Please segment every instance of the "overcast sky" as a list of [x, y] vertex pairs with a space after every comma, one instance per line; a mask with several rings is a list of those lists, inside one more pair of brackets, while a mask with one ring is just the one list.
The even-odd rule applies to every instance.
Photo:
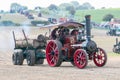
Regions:
[[106, 7], [107, 8], [113, 7], [114, 8], [120, 8], [120, 0], [1, 0], [0, 5], [0, 10], [9, 10], [10, 9], [10, 5], [11, 3], [15, 3], [15, 2], [28, 7], [30, 9], [34, 9], [35, 6], [47, 7], [51, 4], [55, 4], [58, 5], [62, 3], [65, 3], [73, 1], [77, 1], [81, 4], [85, 2], [88, 2], [96, 8]]

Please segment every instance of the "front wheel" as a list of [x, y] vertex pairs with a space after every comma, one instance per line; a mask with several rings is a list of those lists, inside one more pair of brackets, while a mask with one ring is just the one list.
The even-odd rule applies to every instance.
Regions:
[[86, 67], [86, 66], [88, 63], [88, 59], [86, 51], [82, 49], [79, 49], [75, 51], [74, 56], [74, 62], [75, 66], [76, 66], [81, 69]]
[[101, 67], [105, 65], [107, 61], [107, 55], [105, 51], [101, 48], [98, 48], [98, 51], [94, 53], [94, 57], [93, 60], [96, 66]]

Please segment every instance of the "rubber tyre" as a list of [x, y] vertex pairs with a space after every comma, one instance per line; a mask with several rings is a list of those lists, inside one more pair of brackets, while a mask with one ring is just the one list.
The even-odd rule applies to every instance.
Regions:
[[12, 55], [12, 61], [13, 65], [17, 65], [17, 61], [16, 56], [17, 58], [17, 53], [15, 51]]
[[29, 50], [26, 58], [27, 60], [27, 62], [28, 66], [34, 66], [35, 62], [35, 52], [33, 50]]
[[20, 51], [17, 53], [17, 63], [18, 65], [22, 65], [24, 60], [23, 53], [24, 52]]

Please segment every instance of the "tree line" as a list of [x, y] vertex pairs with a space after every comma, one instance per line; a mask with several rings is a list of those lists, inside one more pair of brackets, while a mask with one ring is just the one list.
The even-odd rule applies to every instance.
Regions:
[[[74, 1], [69, 2], [71, 3], [62, 3], [58, 6], [54, 4], [50, 4], [47, 8], [45, 8], [38, 6], [35, 7], [34, 10], [39, 9], [41, 13], [42, 12], [44, 14], [50, 15], [51, 13], [54, 17], [57, 13], [57, 16], [61, 15], [60, 16], [63, 14], [63, 11], [65, 16], [65, 12], [69, 12], [68, 13], [71, 19], [73, 17], [74, 19], [74, 16], [77, 10], [87, 10], [94, 9], [96, 8], [89, 3], [90, 2], [86, 2], [82, 4], [78, 3], [80, 2]], [[24, 10], [28, 10], [28, 7], [26, 6], [21, 5], [17, 3], [12, 3], [10, 7], [10, 13], [14, 13], [19, 12]], [[114, 15], [110, 14], [106, 14], [103, 18], [103, 21], [110, 21], [113, 17], [114, 19]], [[3, 10], [0, 12], [5, 12]]]

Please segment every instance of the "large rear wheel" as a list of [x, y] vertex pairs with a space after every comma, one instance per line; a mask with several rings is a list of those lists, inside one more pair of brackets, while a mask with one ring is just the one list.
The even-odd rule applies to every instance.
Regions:
[[98, 48], [98, 51], [94, 53], [94, 57], [93, 60], [96, 66], [101, 67], [105, 65], [107, 61], [107, 55], [105, 51], [101, 48]]
[[50, 40], [52, 41], [49, 41], [46, 47], [46, 56], [48, 64], [53, 67], [57, 67], [61, 65], [62, 61], [62, 56], [61, 51], [62, 45], [59, 41], [55, 40]]
[[75, 51], [74, 56], [74, 62], [75, 66], [76, 66], [81, 69], [85, 67], [86, 67], [86, 66], [88, 63], [88, 59], [86, 51], [82, 49], [79, 49]]

